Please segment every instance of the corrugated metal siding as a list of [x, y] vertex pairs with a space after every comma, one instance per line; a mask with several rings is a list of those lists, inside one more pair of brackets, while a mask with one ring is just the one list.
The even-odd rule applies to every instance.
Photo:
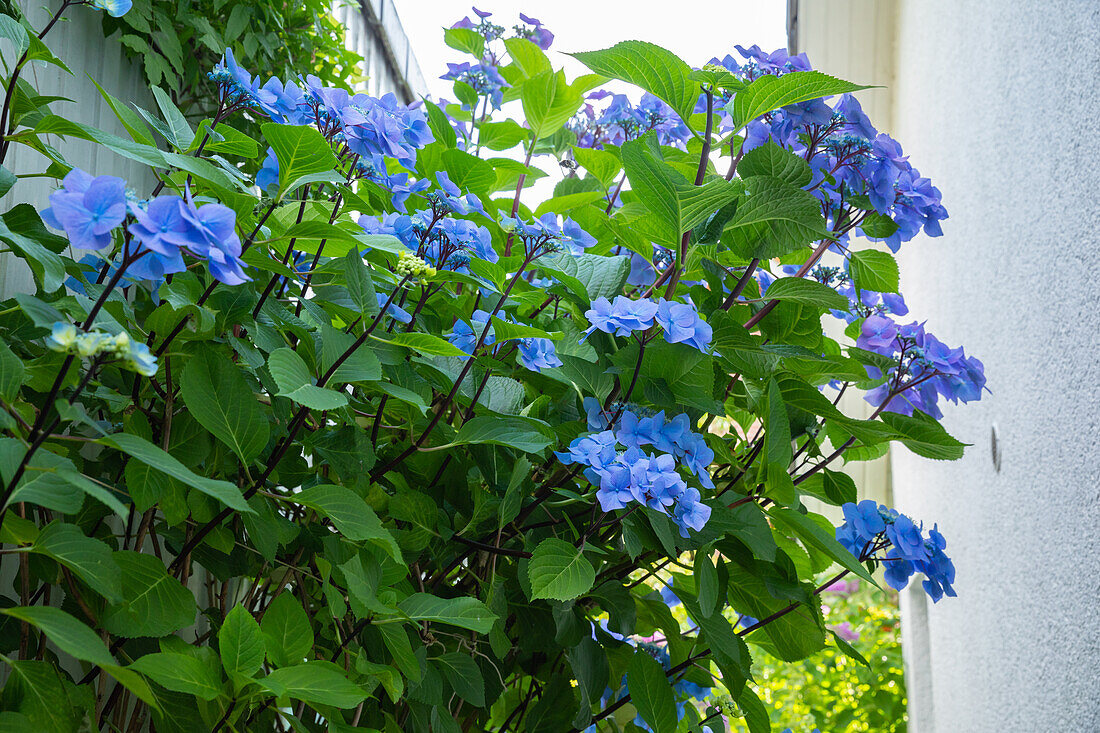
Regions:
[[360, 90], [377, 97], [392, 92], [405, 103], [412, 103], [427, 94], [427, 85], [392, 0], [361, 0], [361, 2], [336, 2], [333, 12], [338, 21], [347, 28], [345, 41], [347, 48], [360, 54], [364, 59], [363, 73], [367, 80], [359, 86]]
[[[71, 7], [45, 40], [52, 50], [73, 71], [71, 75], [56, 67], [35, 63], [25, 70], [25, 77], [44, 94], [63, 96], [73, 101], [52, 104], [53, 112], [128, 139], [128, 135], [92, 83], [93, 79], [120, 100], [135, 103], [150, 111], [156, 109], [138, 62], [127, 59], [116, 37], [105, 39], [102, 34], [102, 12], [88, 7]], [[359, 89], [378, 96], [392, 91], [407, 104], [426, 94], [427, 85], [409, 45], [392, 0], [373, 0], [368, 4], [337, 2], [332, 12], [346, 28], [346, 45], [365, 57], [363, 75], [370, 78]], [[148, 169], [87, 141], [53, 139], [52, 143], [66, 156], [70, 163], [95, 175], [115, 175], [126, 179], [140, 196], [150, 191], [156, 181]], [[56, 186], [52, 179], [22, 179], [1, 202], [6, 207], [26, 201], [41, 209], [48, 205], [48, 195]], [[0, 255], [0, 298], [10, 297], [11, 293], [34, 290], [28, 267], [9, 255]], [[47, 164], [44, 157], [24, 146], [12, 145], [5, 165], [17, 174], [42, 173]], [[44, 8], [41, 0], [20, 0], [20, 5], [35, 28], [42, 28], [60, 4], [59, 0], [50, 0]], [[11, 46], [5, 41], [0, 48], [9, 65], [14, 59]]]
[[[24, 69], [25, 78], [43, 94], [67, 97], [73, 102], [55, 102], [51, 107], [55, 113], [123, 137], [129, 137], [94, 86], [92, 78], [119, 99], [135, 101], [146, 108], [153, 108], [153, 101], [138, 65], [126, 59], [116, 39], [103, 39], [101, 27], [102, 12], [86, 7], [71, 7], [46, 38], [47, 44], [72, 71], [71, 75], [54, 66], [36, 63]], [[95, 175], [115, 175], [126, 179], [139, 193], [150, 191], [155, 180], [146, 168], [98, 146], [79, 140], [63, 140], [52, 136], [50, 142], [66, 156], [70, 163]], [[31, 203], [40, 209], [48, 205], [47, 196], [56, 187], [53, 179], [20, 179], [2, 202], [5, 209], [19, 202]], [[0, 299], [17, 292], [34, 290], [28, 267], [9, 255], [0, 257]], [[24, 145], [13, 144], [4, 165], [17, 174], [42, 173], [49, 161]], [[39, 0], [23, 0], [19, 4], [35, 28], [42, 28], [60, 4], [54, 0], [44, 8]], [[12, 62], [12, 49], [6, 42], [3, 47], [5, 61]]]

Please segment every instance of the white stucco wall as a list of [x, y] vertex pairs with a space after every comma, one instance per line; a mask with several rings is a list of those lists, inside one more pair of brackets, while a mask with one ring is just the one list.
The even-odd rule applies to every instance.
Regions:
[[[1096, 263], [1100, 250], [1100, 82], [1100, 4], [1087, 0], [962, 2], [915, 0], [901, 4], [898, 17], [893, 126], [915, 165], [938, 185], [950, 214], [943, 238], [914, 241], [901, 254], [903, 285], [912, 312], [948, 343], [961, 344], [984, 361], [992, 392], [979, 403], [945, 410], [948, 430], [973, 446], [959, 463], [935, 463], [895, 450], [894, 491], [901, 509], [929, 522], [938, 521], [957, 565], [959, 597], [924, 609], [919, 590], [903, 601], [915, 732], [1100, 731], [1100, 370], [1100, 291]], [[995, 422], [1003, 455], [999, 474], [991, 460], [990, 433]]]
[[[1100, 731], [1100, 503], [1100, 286], [1095, 263], [1100, 252], [1100, 42], [1100, 6], [1094, 1], [989, 0], [985, 1], [907, 0], [897, 3], [893, 29], [867, 21], [867, 0], [801, 0], [798, 45], [820, 69], [860, 81], [884, 77], [891, 85], [885, 119], [875, 118], [902, 143], [912, 162], [940, 188], [949, 213], [942, 238], [914, 240], [901, 251], [902, 285], [912, 314], [950, 345], [961, 344], [984, 361], [992, 393], [976, 404], [945, 408], [947, 429], [973, 446], [959, 463], [937, 463], [896, 448], [892, 456], [894, 494], [899, 508], [929, 523], [938, 521], [958, 570], [958, 598], [931, 605], [918, 585], [901, 598], [911, 729], [915, 733]], [[890, 57], [874, 58], [868, 49], [891, 47], [880, 38], [862, 40], [851, 29], [894, 35]], [[1002, 452], [1001, 471], [994, 470], [990, 442], [995, 423]]]

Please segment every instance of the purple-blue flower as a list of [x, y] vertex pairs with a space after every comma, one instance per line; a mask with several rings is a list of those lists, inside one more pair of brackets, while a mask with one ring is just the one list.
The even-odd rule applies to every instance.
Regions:
[[523, 366], [532, 371], [539, 372], [545, 368], [555, 368], [564, 364], [557, 356], [553, 342], [545, 338], [528, 338], [519, 340], [517, 358]]
[[[466, 354], [472, 354], [477, 343], [490, 319], [489, 313], [479, 309], [472, 314], [471, 319], [473, 326], [460, 319], [456, 321], [452, 331], [447, 337], [450, 342]], [[492, 345], [495, 341], [495, 332], [490, 324], [488, 332], [483, 342], [484, 345]]]
[[671, 343], [684, 343], [704, 352], [712, 339], [712, 329], [699, 315], [694, 305], [660, 299], [655, 317], [656, 322], [664, 329], [665, 339]]
[[100, 176], [94, 178], [82, 170], [74, 168], [63, 179], [61, 188], [50, 195], [50, 207], [42, 212], [42, 218], [49, 225], [57, 229], [63, 229], [74, 247], [101, 250], [112, 242], [112, 231], [124, 222], [127, 212], [125, 185], [123, 179], [112, 176]]

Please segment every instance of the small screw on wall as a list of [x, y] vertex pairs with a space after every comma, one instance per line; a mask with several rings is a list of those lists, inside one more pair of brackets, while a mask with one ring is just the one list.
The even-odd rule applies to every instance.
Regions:
[[991, 428], [991, 454], [994, 470], [1000, 473], [1002, 460], [1002, 451], [1001, 444], [998, 437], [998, 432], [997, 425], [994, 423]]

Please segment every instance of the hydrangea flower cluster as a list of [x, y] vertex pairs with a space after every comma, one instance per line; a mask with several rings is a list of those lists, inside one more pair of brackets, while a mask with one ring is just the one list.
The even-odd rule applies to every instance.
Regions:
[[[414, 105], [402, 105], [392, 93], [376, 98], [361, 93], [352, 95], [347, 89], [326, 86], [313, 75], [284, 83], [275, 76], [262, 83], [237, 64], [231, 49], [226, 49], [223, 60], [209, 75], [217, 85], [225, 108], [249, 107], [278, 123], [296, 125], [312, 124], [331, 141], [341, 145], [357, 157], [357, 170], [364, 176], [385, 184], [389, 183], [385, 160], [392, 158], [407, 169], [415, 165], [416, 151], [434, 140], [423, 111]], [[263, 181], [270, 182], [270, 171], [277, 171], [277, 160], [268, 169]], [[257, 181], [262, 189], [268, 184]]]
[[83, 359], [107, 355], [119, 361], [127, 368], [143, 376], [154, 376], [157, 371], [157, 360], [145, 343], [133, 341], [125, 331], [112, 335], [98, 331], [83, 332], [70, 323], [58, 322], [53, 325], [51, 333], [47, 340], [47, 345], [51, 350], [74, 355]]
[[91, 5], [99, 9], [103, 10], [109, 15], [116, 18], [121, 17], [127, 13], [132, 7], [132, 0], [92, 0]]
[[[856, 347], [894, 359], [897, 365], [890, 371], [889, 378], [884, 384], [866, 393], [865, 400], [878, 406], [888, 399], [887, 410], [910, 416], [916, 408], [939, 420], [943, 416], [937, 404], [941, 396], [954, 403], [980, 400], [986, 381], [983, 364], [976, 357], [967, 357], [962, 347], [952, 348], [925, 331], [924, 323], [915, 322], [903, 325], [884, 315], [870, 315], [863, 321]], [[876, 379], [883, 376], [880, 370], [867, 366], [869, 376]]]
[[[679, 466], [687, 469], [705, 489], [715, 487], [708, 470], [715, 457], [703, 436], [692, 431], [690, 418], [684, 413], [666, 422], [664, 410], [649, 416], [639, 417], [639, 412], [621, 407], [619, 417], [605, 409], [592, 397], [583, 400], [590, 433], [573, 440], [567, 452], [556, 452], [557, 458], [565, 465], [579, 464], [586, 466], [584, 475], [594, 485], [598, 486], [597, 497], [604, 512], [621, 509], [634, 502], [672, 516], [682, 536], [687, 537], [689, 529], [702, 530], [711, 515], [711, 508], [702, 502], [700, 491], [688, 486], [678, 470]], [[660, 453], [654, 454], [643, 451], [644, 446], [651, 446]]]
[[618, 295], [613, 302], [601, 297], [592, 302], [592, 307], [584, 315], [591, 325], [584, 331], [581, 342], [596, 330], [619, 336], [627, 336], [636, 331], [646, 331], [655, 324], [662, 327], [666, 341], [670, 343], [683, 343], [705, 352], [711, 341], [713, 333], [711, 327], [700, 317], [694, 304], [658, 299], [633, 299]]
[[43, 222], [64, 232], [76, 248], [102, 250], [112, 242], [114, 233], [131, 214], [134, 220], [127, 230], [139, 247], [126, 269], [127, 276], [150, 280], [160, 280], [167, 274], [184, 271], [186, 267], [182, 255], [185, 251], [198, 258], [205, 259], [212, 275], [221, 282], [232, 285], [240, 284], [250, 279], [244, 272], [241, 260], [242, 246], [235, 229], [236, 215], [231, 209], [216, 202], [197, 206], [189, 193], [185, 199], [174, 195], [159, 196], [149, 201], [128, 200], [124, 179], [111, 176], [94, 177], [75, 167], [63, 179], [61, 188], [49, 196], [51, 206], [42, 212]]
[[[472, 88], [478, 96], [487, 98], [493, 109], [500, 109], [503, 102], [503, 88], [511, 86], [499, 71], [500, 59], [488, 44], [503, 37], [506, 31], [505, 27], [488, 20], [492, 13], [475, 8], [471, 8], [479, 20], [475, 24], [468, 16], [455, 23], [452, 28], [474, 30], [485, 39], [487, 45], [484, 55], [478, 63], [447, 63], [448, 71], [439, 78], [446, 80], [461, 82]], [[520, 23], [513, 26], [513, 37], [529, 40], [545, 51], [553, 44], [554, 36], [539, 20], [520, 13]], [[471, 106], [464, 103], [461, 108], [470, 112]]]
[[[770, 141], [802, 155], [815, 173], [807, 188], [829, 208], [830, 217], [840, 214], [842, 201], [866, 195], [878, 214], [891, 217], [898, 229], [883, 240], [894, 251], [921, 231], [930, 236], [942, 235], [939, 222], [949, 216], [941, 203], [941, 193], [909, 163], [899, 144], [885, 133], [878, 133], [856, 99], [845, 93], [833, 107], [820, 99], [786, 106], [749, 123], [746, 127], [742, 151], [747, 152]], [[754, 46], [748, 49], [736, 46], [746, 63], [740, 63], [731, 56], [710, 61], [749, 81], [766, 74], [779, 75], [791, 72], [812, 70], [804, 54], [790, 56], [784, 48], [769, 54]], [[724, 112], [718, 129], [732, 132], [732, 118]]]
[[[924, 537], [923, 526], [915, 523], [908, 517], [871, 500], [864, 500], [857, 503], [846, 503], [842, 508], [846, 522], [836, 530], [836, 539], [860, 560], [875, 559], [885, 564], [885, 581], [899, 592], [907, 586], [910, 578], [917, 572], [924, 574], [923, 588], [936, 603], [944, 596], [954, 597], [955, 568], [951, 560], [944, 552], [946, 541], [935, 525]], [[877, 555], [883, 550], [887, 550], [884, 556]]]
[[560, 224], [556, 214], [550, 212], [528, 222], [508, 216], [501, 216], [500, 225], [505, 232], [529, 241], [536, 241], [551, 239], [574, 256], [582, 255], [586, 249], [596, 243], [596, 239], [585, 231], [579, 224], [567, 217]]
[[[439, 78], [444, 80], [459, 81], [468, 85], [476, 92], [479, 97], [488, 97], [493, 109], [500, 109], [503, 102], [503, 88], [510, 86], [490, 58], [486, 57], [481, 62], [472, 64], [468, 62], [447, 64], [448, 71]], [[463, 105], [463, 109], [467, 109], [468, 105]]]
[[431, 263], [438, 270], [448, 270], [467, 273], [471, 256], [490, 262], [496, 262], [499, 258], [492, 246], [491, 234], [486, 227], [477, 225], [473, 221], [440, 216], [437, 210], [427, 209], [417, 211], [410, 215], [391, 213], [385, 214], [381, 217], [363, 216], [359, 219], [359, 224], [367, 234], [387, 234], [395, 236], [420, 258]]
[[[490, 325], [482, 345], [494, 347], [490, 350], [495, 354], [503, 343], [515, 342], [517, 349], [517, 361], [528, 370], [539, 372], [546, 368], [560, 367], [564, 364], [558, 357], [553, 343], [550, 339], [533, 337], [527, 338], [507, 339], [497, 343], [494, 329]], [[474, 311], [469, 324], [462, 320], [456, 321], [451, 332], [447, 337], [449, 342], [468, 355], [473, 354], [479, 338], [490, 321], [490, 313], [479, 309]]]
[[[620, 145], [624, 142], [635, 139], [650, 131], [654, 131], [661, 144], [684, 148], [692, 133], [674, 110], [656, 96], [648, 92], [643, 95], [638, 105], [634, 106], [626, 95], [611, 93], [605, 90], [598, 90], [589, 94], [583, 108], [568, 124], [569, 129], [577, 135], [577, 146], [602, 149], [606, 145]], [[603, 100], [611, 96], [611, 102], [598, 113], [591, 102]]]

